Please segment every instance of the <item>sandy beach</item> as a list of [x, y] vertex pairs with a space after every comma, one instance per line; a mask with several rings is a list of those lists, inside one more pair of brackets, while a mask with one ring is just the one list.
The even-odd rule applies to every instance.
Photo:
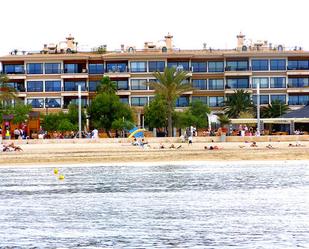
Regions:
[[[98, 142], [85, 143], [74, 140], [68, 143], [39, 143], [34, 144], [18, 143], [23, 150], [22, 152], [0, 152], [0, 166], [32, 165], [55, 164], [59, 165], [64, 164], [85, 164], [146, 162], [193, 161], [222, 161], [253, 160], [257, 161], [264, 160], [309, 160], [309, 141], [302, 141], [301, 146], [293, 147], [289, 147], [289, 142], [258, 142], [256, 147], [250, 147], [250, 143], [231, 142], [219, 143], [207, 143], [199, 142], [189, 146], [185, 143], [174, 143], [175, 147], [182, 146], [178, 149], [173, 149], [169, 148], [172, 143], [163, 143], [164, 149], [159, 148], [160, 142], [151, 142], [149, 147], [144, 148], [139, 146], [133, 146], [126, 141], [110, 143]], [[219, 146], [219, 150], [205, 150], [204, 147], [215, 146]], [[273, 146], [272, 150], [266, 147], [269, 144]]]

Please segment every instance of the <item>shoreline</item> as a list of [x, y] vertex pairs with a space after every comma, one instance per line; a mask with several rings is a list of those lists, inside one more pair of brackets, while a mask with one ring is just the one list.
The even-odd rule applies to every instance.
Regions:
[[[215, 143], [193, 143], [193, 146], [183, 143], [174, 143], [175, 147], [181, 146], [180, 149], [169, 149], [170, 143], [164, 143], [166, 149], [159, 149], [160, 143], [156, 142], [150, 143], [150, 148], [143, 148], [139, 146], [133, 146], [129, 143], [64, 143], [53, 143], [19, 144], [23, 150], [22, 152], [0, 152], [0, 167], [5, 167], [35, 165], [59, 165], [104, 165], [109, 164], [126, 165], [143, 163], [144, 164], [153, 163], [158, 164], [163, 162], [166, 163], [174, 162], [179, 163], [189, 162], [192, 164], [200, 162], [225, 162], [227, 163], [239, 161], [264, 161], [309, 161], [309, 141], [301, 141], [301, 147], [288, 147], [290, 142], [258, 142], [256, 147], [250, 147], [250, 143], [231, 142]], [[220, 150], [205, 150], [203, 146], [218, 146]], [[275, 148], [269, 149], [265, 147], [270, 144]]]

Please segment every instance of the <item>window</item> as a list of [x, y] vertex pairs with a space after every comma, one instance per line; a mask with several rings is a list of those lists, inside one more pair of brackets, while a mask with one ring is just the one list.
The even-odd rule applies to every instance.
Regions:
[[227, 63], [226, 67], [226, 71], [244, 71], [248, 70], [249, 66], [248, 67], [249, 63], [248, 61], [229, 61], [225, 62]]
[[25, 92], [25, 90], [24, 83], [22, 82], [8, 82], [3, 84], [8, 87], [13, 88], [18, 92]]
[[45, 74], [60, 74], [61, 72], [61, 64], [59, 63], [45, 63]]
[[218, 96], [213, 96], [209, 97], [209, 106], [212, 107], [220, 107], [224, 105], [224, 97]]
[[27, 81], [27, 92], [43, 92], [43, 81]]
[[20, 64], [22, 65], [3, 65], [3, 69], [5, 74], [22, 74], [26, 73], [24, 71], [24, 65]]
[[100, 63], [101, 64], [89, 64], [88, 66], [89, 70], [89, 74], [103, 74], [104, 72], [104, 64]]
[[204, 104], [208, 104], [207, 101], [207, 96], [192, 96], [192, 102], [199, 101], [203, 103]]
[[64, 91], [78, 91], [78, 85], [81, 85], [81, 91], [86, 91], [86, 82], [82, 81], [65, 81], [64, 84]]
[[193, 62], [191, 63], [192, 69], [192, 71], [195, 72], [207, 72], [207, 63], [205, 62]]
[[96, 90], [97, 92], [97, 88], [100, 84], [100, 81], [89, 81], [89, 91], [95, 92]]
[[57, 92], [61, 91], [61, 81], [57, 81], [59, 80], [55, 81], [45, 81], [45, 91], [48, 92]]
[[227, 84], [226, 88], [249, 88], [249, 79], [247, 78], [228, 78], [227, 80]]
[[[79, 99], [77, 98], [68, 97], [64, 97], [63, 104], [63, 108], [69, 108], [67, 107], [71, 104], [78, 105], [79, 103]], [[87, 99], [84, 97], [82, 97], [81, 100], [81, 104], [83, 108], [86, 108], [87, 106]]]
[[224, 62], [222, 61], [211, 61], [209, 62], [208, 63], [208, 72], [223, 72], [224, 70]]
[[309, 78], [305, 77], [301, 77], [297, 78], [289, 78], [288, 81], [288, 87], [295, 88], [309, 87]]
[[289, 60], [288, 63], [288, 70], [308, 70], [309, 68], [309, 60]]
[[27, 99], [27, 104], [31, 105], [33, 109], [34, 108], [43, 108], [44, 106], [44, 99], [42, 98], [36, 98], [32, 99]]
[[286, 70], [286, 60], [284, 59], [271, 59], [270, 62], [270, 70], [276, 70], [274, 71], [284, 70], [282, 71]]
[[209, 79], [208, 82], [208, 90], [223, 90], [224, 88], [224, 80], [222, 79]]
[[262, 88], [269, 88], [269, 79], [266, 77], [255, 77], [253, 78], [252, 79], [252, 88], [256, 88], [258, 83], [259, 83], [259, 87]]
[[147, 66], [145, 61], [140, 61], [138, 62], [132, 62], [130, 63], [131, 69], [130, 67], [131, 71], [132, 72], [146, 72], [147, 70]]
[[270, 87], [273, 88], [286, 88], [286, 78], [284, 77], [271, 77], [270, 80]]
[[268, 71], [269, 69], [268, 60], [266, 59], [254, 59], [251, 61], [252, 65], [252, 70], [255, 71]]
[[45, 107], [48, 108], [60, 108], [61, 106], [61, 99], [59, 98], [46, 98], [45, 101]]
[[271, 95], [271, 102], [275, 102], [273, 101], [278, 100], [283, 103], [286, 104], [286, 95]]
[[189, 62], [185, 61], [178, 61], [176, 62], [169, 62], [167, 63], [167, 67], [172, 68], [176, 68], [176, 70], [185, 71], [189, 71]]
[[30, 74], [43, 74], [43, 64], [41, 63], [28, 63], [27, 66], [27, 73]]
[[131, 97], [131, 106], [143, 106], [147, 105], [148, 101], [148, 98], [146, 97]]
[[106, 68], [107, 72], [127, 72], [127, 63], [119, 63], [107, 62], [106, 64]]
[[165, 67], [165, 62], [163, 61], [150, 61], [148, 62], [149, 72], [157, 72], [155, 71], [163, 72]]
[[121, 96], [120, 95], [119, 99], [121, 103], [125, 104], [129, 104], [129, 98], [126, 96], [127, 97]]
[[176, 101], [176, 107], [185, 107], [189, 106], [189, 98], [185, 96], [180, 96]]
[[69, 73], [73, 74], [78, 73], [85, 73], [87, 72], [86, 67], [86, 65], [84, 64], [78, 64], [74, 63], [76, 64], [65, 64], [64, 67], [64, 73]]
[[309, 95], [290, 95], [289, 98], [289, 105], [308, 105], [309, 103]]
[[145, 79], [131, 79], [131, 90], [147, 90], [147, 84], [146, 86], [147, 80]]
[[117, 90], [129, 90], [128, 80], [115, 80], [115, 81], [117, 85]]
[[[269, 104], [269, 95], [260, 95], [260, 104], [263, 105]], [[257, 95], [254, 95], [252, 96], [253, 102], [256, 106], [257, 102]]]
[[207, 88], [207, 79], [193, 79], [192, 81], [192, 85], [195, 89], [202, 90], [206, 90]]

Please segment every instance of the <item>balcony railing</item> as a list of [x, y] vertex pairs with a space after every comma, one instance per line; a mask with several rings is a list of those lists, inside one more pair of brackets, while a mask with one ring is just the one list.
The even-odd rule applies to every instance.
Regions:
[[245, 67], [235, 67], [237, 68], [228, 66], [226, 68], [225, 66], [225, 71], [251, 71], [251, 67], [248, 67], [250, 66], [243, 68]]

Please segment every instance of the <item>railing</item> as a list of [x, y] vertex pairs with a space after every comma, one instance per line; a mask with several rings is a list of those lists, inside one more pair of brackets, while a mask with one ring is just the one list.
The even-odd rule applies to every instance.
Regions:
[[251, 67], [249, 66], [245, 68], [241, 67], [236, 67], [236, 68], [228, 66], [226, 66], [225, 69], [225, 71], [251, 71]]

